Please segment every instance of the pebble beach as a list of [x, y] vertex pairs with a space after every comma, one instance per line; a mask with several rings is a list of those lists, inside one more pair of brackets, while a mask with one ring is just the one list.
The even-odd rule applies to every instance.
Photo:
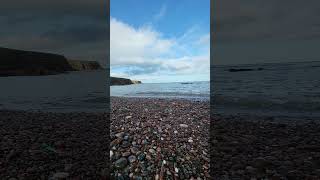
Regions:
[[0, 179], [20, 180], [27, 179], [48, 179], [52, 180], [61, 179], [107, 179], [109, 175], [108, 154], [108, 141], [107, 124], [106, 119], [110, 119], [106, 113], [61, 113], [39, 112], [11, 111], [0, 110], [0, 135], [1, 139], [0, 143]]
[[240, 116], [229, 116], [213, 115], [212, 120], [211, 143], [212, 179], [271, 179], [279, 180], [294, 179], [298, 180], [303, 179], [309, 179], [311, 180], [320, 178], [320, 127], [318, 119], [308, 119], [307, 117], [299, 119], [288, 119], [284, 117], [262, 117]]
[[212, 114], [210, 123], [210, 105], [208, 101], [187, 100], [177, 99], [133, 98], [111, 97], [111, 114], [105, 113], [61, 113], [0, 110], [0, 174], [2, 179], [106, 179], [223, 179], [320, 179], [320, 126], [317, 119], [310, 119], [306, 118], [291, 120], [280, 117], [231, 116]]
[[209, 130], [210, 126], [209, 107], [209, 101], [203, 101], [176, 100], [164, 99], [130, 98], [118, 98], [115, 97], [111, 99], [111, 116], [110, 133], [111, 141], [110, 145], [111, 175], [112, 179], [156, 179], [160, 180], [169, 179], [210, 179], [209, 172], [210, 165], [209, 156]]

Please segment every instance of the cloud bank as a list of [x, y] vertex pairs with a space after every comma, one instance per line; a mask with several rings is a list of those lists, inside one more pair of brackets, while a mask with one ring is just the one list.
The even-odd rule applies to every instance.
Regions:
[[[151, 26], [143, 26], [136, 28], [111, 16], [110, 29], [110, 53], [111, 75], [141, 79], [149, 82], [156, 81], [163, 77], [171, 76], [171, 80], [175, 77], [188, 75], [192, 74], [200, 78], [208, 80], [209, 78], [209, 34], [204, 35], [194, 36], [187, 30], [182, 37], [172, 38], [165, 38], [161, 33], [157, 31]], [[177, 79], [178, 82], [181, 79]]]
[[106, 45], [110, 39], [107, 33], [109, 28], [106, 15], [108, 10], [107, 5], [107, 1], [93, 0], [89, 1], [83, 0], [54, 0], [31, 0], [25, 1], [13, 0], [1, 2], [0, 11], [0, 47], [5, 47], [26, 50], [48, 52], [61, 54], [69, 58], [88, 60], [95, 60], [100, 62], [101, 64], [106, 65], [107, 59], [106, 59], [108, 51]]
[[274, 39], [279, 40], [300, 40], [320, 38], [320, 26], [319, 22], [320, 12], [319, 14], [320, 1], [314, 0], [309, 0], [305, 2], [294, 0], [270, 0], [266, 1], [248, 0], [244, 0], [240, 1], [236, 0], [225, 0], [221, 1], [215, 1], [214, 13], [216, 17], [215, 26], [217, 37], [217, 41], [222, 42], [229, 41], [260, 40], [270, 40]]

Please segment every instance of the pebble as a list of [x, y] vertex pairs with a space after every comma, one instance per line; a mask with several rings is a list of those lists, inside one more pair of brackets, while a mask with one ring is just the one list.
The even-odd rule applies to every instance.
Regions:
[[185, 128], [187, 128], [189, 126], [185, 124], [180, 124], [180, 127]]
[[58, 172], [54, 174], [53, 175], [50, 179], [53, 180], [58, 180], [65, 179], [69, 177], [69, 173], [63, 172]]
[[122, 153], [123, 158], [124, 157], [127, 157], [131, 155], [131, 152], [126, 152]]
[[144, 160], [144, 159], [146, 155], [143, 153], [142, 153], [138, 156], [138, 160], [140, 160], [140, 161]]
[[124, 132], [121, 132], [114, 135], [118, 138], [122, 138], [124, 136]]
[[149, 151], [151, 154], [155, 154], [157, 152], [153, 149], [149, 149]]
[[127, 163], [128, 163], [126, 158], [123, 157], [121, 158], [116, 161], [115, 162], [115, 167], [119, 168], [120, 169], [124, 168], [125, 166], [126, 168]]
[[136, 156], [132, 155], [128, 157], [129, 162], [132, 163], [136, 161]]
[[110, 157], [111, 159], [114, 154], [112, 150], [110, 150]]

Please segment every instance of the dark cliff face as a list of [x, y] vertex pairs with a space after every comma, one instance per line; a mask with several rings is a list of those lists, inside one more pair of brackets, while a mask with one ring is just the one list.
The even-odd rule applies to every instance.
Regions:
[[142, 82], [140, 81], [136, 81], [124, 78], [111, 77], [111, 85], [128, 85], [135, 84], [139, 84]]
[[0, 48], [0, 76], [25, 76], [42, 75], [46, 75], [64, 73], [68, 71], [93, 70], [98, 69], [102, 69], [98, 62], [91, 61], [72, 61], [67, 60], [64, 56], [55, 54], [38, 52], [26, 51], [4, 48]]
[[71, 66], [73, 70], [77, 71], [88, 70], [93, 70], [102, 69], [102, 68], [98, 62], [94, 61], [88, 61], [72, 60], [68, 60], [68, 62]]

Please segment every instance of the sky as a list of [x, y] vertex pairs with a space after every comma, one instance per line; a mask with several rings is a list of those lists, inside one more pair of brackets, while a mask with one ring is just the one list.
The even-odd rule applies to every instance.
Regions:
[[[106, 1], [96, 0], [30, 0], [26, 1], [16, 0], [2, 0], [0, 8], [0, 47], [56, 53], [64, 55], [68, 58], [86, 60], [95, 60], [106, 66], [108, 52], [111, 57], [111, 75], [134, 78], [146, 82], [157, 82], [195, 80], [209, 80], [209, 31], [210, 19], [209, 0], [175, 0], [111, 0], [111, 27], [108, 26]], [[320, 30], [320, 0], [309, 0], [305, 2], [294, 0], [240, 0], [230, 0], [216, 1], [212, 0], [214, 7], [213, 11], [215, 15], [214, 22], [213, 53], [212, 64], [238, 64], [319, 60]], [[111, 52], [105, 47], [110, 40]], [[111, 40], [107, 33], [109, 28], [111, 29]]]
[[155, 1], [145, 0], [119, 0], [112, 0], [110, 7], [110, 62], [111, 76], [122, 77], [139, 80], [145, 83], [170, 82], [195, 81], [208, 81], [210, 74], [210, 55], [209, 51], [210, 47], [210, 0], [200, 0], [195, 2], [194, 0], [159, 0]]
[[295, 0], [270, 0], [266, 1], [262, 0], [225, 0], [221, 1], [214, 1], [214, 11], [213, 28], [215, 33], [213, 43], [213, 64], [238, 64], [267, 63], [296, 62], [320, 60], [319, 56], [320, 34], [320, 1], [316, 0], [301, 1]]
[[30, 0], [26, 1], [16, 0], [2, 0], [0, 8], [0, 47], [4, 47], [25, 50], [55, 53], [63, 55], [68, 58], [72, 59], [87, 60], [92, 60], [97, 61], [106, 67], [107, 61], [106, 57], [109, 52], [106, 47], [109, 40], [108, 32], [109, 26], [108, 27], [107, 6], [106, 1], [96, 0]]

